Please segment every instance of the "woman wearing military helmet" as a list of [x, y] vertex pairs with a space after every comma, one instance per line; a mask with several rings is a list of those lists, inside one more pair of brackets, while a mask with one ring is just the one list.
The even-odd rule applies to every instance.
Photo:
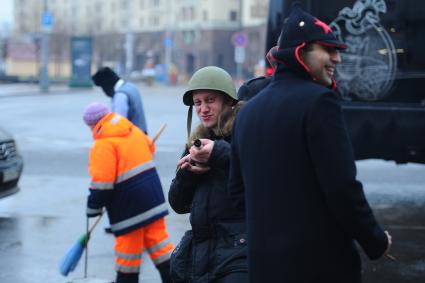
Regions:
[[[237, 100], [235, 86], [231, 77], [225, 70], [212, 66], [199, 69], [189, 81], [187, 90], [183, 96], [183, 103], [189, 107], [188, 122], [188, 143], [182, 158], [178, 161], [176, 177], [172, 182], [169, 193], [169, 201], [172, 208], [179, 214], [190, 213], [190, 219], [192, 230], [187, 232], [171, 257], [173, 282], [212, 282], [216, 283], [239, 282], [248, 282], [246, 250], [246, 237], [244, 212], [235, 210], [227, 193], [227, 186], [229, 166], [231, 133], [233, 122], [237, 112], [241, 105]], [[200, 125], [191, 133], [191, 116], [193, 106], [200, 121]]]

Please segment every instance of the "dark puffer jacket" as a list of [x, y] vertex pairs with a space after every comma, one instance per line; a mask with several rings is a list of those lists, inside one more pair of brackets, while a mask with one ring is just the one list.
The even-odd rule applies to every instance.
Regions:
[[247, 101], [253, 97], [263, 89], [271, 82], [273, 77], [271, 76], [263, 76], [255, 78], [254, 78], [246, 82], [242, 85], [241, 86], [238, 91], [237, 94], [239, 100]]
[[230, 137], [222, 138], [211, 134], [210, 139], [215, 140], [209, 163], [211, 170], [204, 174], [198, 175], [186, 170], [179, 170], [171, 185], [169, 193], [169, 201], [172, 208], [179, 214], [190, 213], [190, 221], [192, 226], [193, 238], [189, 258], [187, 282], [211, 282], [232, 272], [247, 272], [247, 253], [244, 214], [235, 210], [232, 206], [227, 191], [230, 151]]

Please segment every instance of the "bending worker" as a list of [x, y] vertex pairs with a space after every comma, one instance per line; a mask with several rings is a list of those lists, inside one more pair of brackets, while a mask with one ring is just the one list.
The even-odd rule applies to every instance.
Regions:
[[171, 282], [169, 278], [169, 259], [174, 246], [169, 240], [164, 217], [168, 212], [161, 184], [152, 157], [155, 146], [148, 137], [128, 120], [120, 115], [109, 111], [107, 107], [103, 104], [95, 102], [87, 106], [83, 118], [85, 122], [92, 130], [93, 137], [95, 142], [90, 151], [89, 170], [91, 177], [90, 193], [88, 197], [87, 208], [87, 217], [94, 217], [100, 215], [104, 207], [106, 207], [112, 232], [115, 236], [115, 259], [117, 275], [116, 283], [138, 283], [142, 253], [146, 248], [150, 257], [159, 271], [163, 282]]

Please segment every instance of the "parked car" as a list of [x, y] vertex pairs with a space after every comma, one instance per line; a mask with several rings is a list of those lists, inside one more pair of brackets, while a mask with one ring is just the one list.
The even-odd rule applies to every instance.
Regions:
[[18, 182], [22, 172], [23, 166], [23, 161], [21, 156], [17, 150], [16, 144], [12, 136], [0, 128], [0, 198], [2, 198], [15, 193], [19, 191]]

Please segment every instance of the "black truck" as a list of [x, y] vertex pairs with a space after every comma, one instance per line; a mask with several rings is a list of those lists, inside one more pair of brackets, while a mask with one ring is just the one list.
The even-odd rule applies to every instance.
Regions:
[[[416, 162], [425, 164], [425, 0], [305, 0], [299, 1], [304, 9], [321, 20], [329, 24], [339, 39], [345, 42], [349, 47], [341, 53], [342, 63], [337, 67], [336, 78], [338, 85], [338, 92], [342, 99], [342, 106], [357, 160], [373, 158], [377, 159], [392, 160], [398, 163]], [[293, 0], [270, 0], [267, 30], [266, 51], [275, 46], [284, 21], [291, 9]]]

